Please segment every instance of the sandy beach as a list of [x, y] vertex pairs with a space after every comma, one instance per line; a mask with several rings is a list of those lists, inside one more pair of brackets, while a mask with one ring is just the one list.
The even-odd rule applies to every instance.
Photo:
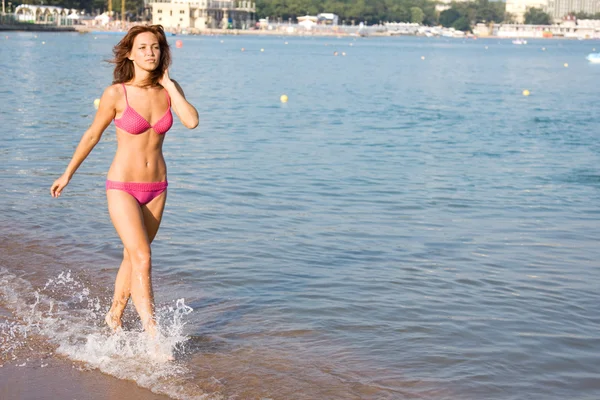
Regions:
[[[148, 390], [141, 388], [133, 382], [118, 379], [107, 375], [95, 370], [89, 370], [81, 363], [74, 362], [64, 357], [53, 354], [54, 349], [44, 340], [30, 338], [26, 344], [27, 349], [21, 348], [16, 350], [16, 353], [28, 353], [25, 357], [17, 356], [15, 360], [5, 360], [17, 354], [13, 352], [2, 354], [0, 358], [0, 398], [14, 400], [35, 400], [76, 399], [105, 400], [110, 399], [147, 400], [166, 400], [170, 397], [155, 394]], [[6, 309], [0, 309], [0, 326], [5, 327], [14, 319]], [[6, 331], [2, 329], [3, 336], [7, 338]]]
[[133, 382], [124, 381], [108, 376], [96, 371], [82, 371], [67, 361], [52, 360], [51, 364], [43, 368], [39, 367], [20, 367], [13, 365], [4, 365], [0, 370], [0, 397], [4, 399], [19, 400], [37, 399], [35, 400], [76, 399], [104, 400], [113, 399], [144, 400], [166, 400], [170, 397], [158, 395], [139, 387]]

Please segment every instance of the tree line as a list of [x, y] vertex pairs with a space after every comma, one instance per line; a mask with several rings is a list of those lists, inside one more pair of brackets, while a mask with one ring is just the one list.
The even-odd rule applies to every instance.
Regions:
[[[432, 26], [442, 25], [464, 31], [469, 31], [476, 23], [510, 23], [515, 21], [514, 16], [506, 12], [505, 1], [474, 0], [469, 2], [452, 2], [448, 8], [440, 12], [436, 9], [437, 2], [430, 0], [263, 0], [256, 0], [257, 18], [269, 18], [276, 21], [294, 20], [299, 16], [308, 14], [313, 15], [325, 12], [337, 14], [341, 23], [349, 25], [354, 23], [363, 22], [370, 25], [385, 22], [409, 22]], [[541, 9], [533, 9], [525, 15], [525, 23], [534, 24], [540, 24], [544, 21], [551, 22], [551, 17]]]
[[[309, 15], [316, 15], [320, 13], [333, 13], [338, 15], [340, 24], [350, 25], [354, 22], [356, 24], [363, 22], [370, 25], [382, 22], [417, 22], [429, 25], [434, 24], [436, 20], [435, 2], [427, 0], [256, 0], [256, 18], [269, 18], [276, 21], [280, 18], [284, 21], [295, 20], [298, 16]], [[416, 17], [422, 21], [414, 21]]]
[[[354, 23], [363, 22], [370, 25], [385, 22], [414, 22], [432, 26], [440, 25], [466, 31], [471, 30], [476, 23], [516, 23], [515, 16], [506, 12], [505, 1], [473, 0], [469, 2], [452, 2], [449, 8], [440, 12], [436, 8], [437, 1], [431, 0], [256, 0], [257, 18], [269, 18], [274, 21], [282, 21], [295, 20], [298, 16], [309, 15], [315, 15], [326, 12], [338, 15], [340, 23], [348, 25]], [[524, 24], [541, 25], [547, 25], [552, 24], [553, 18], [541, 8], [529, 8], [524, 16]], [[578, 19], [600, 19], [600, 13], [592, 14], [581, 12], [570, 12]]]

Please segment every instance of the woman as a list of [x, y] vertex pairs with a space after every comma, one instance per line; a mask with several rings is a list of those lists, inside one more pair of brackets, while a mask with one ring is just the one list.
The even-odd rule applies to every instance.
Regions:
[[116, 153], [107, 175], [106, 188], [109, 214], [113, 224], [124, 246], [123, 259], [116, 278], [113, 303], [104, 320], [112, 330], [121, 328], [121, 319], [130, 295], [140, 317], [144, 330], [154, 338], [157, 332], [151, 278], [151, 244], [159, 228], [167, 195], [167, 170], [162, 150], [165, 134], [173, 124], [172, 109], [186, 127], [192, 129], [198, 125], [198, 112], [187, 100], [179, 84], [169, 77], [168, 68], [171, 62], [170, 51], [162, 26], [134, 26], [113, 49], [115, 66], [113, 84], [105, 89], [92, 125], [84, 134], [64, 174], [53, 183], [50, 190], [53, 197], [59, 197], [78, 168], [99, 141], [105, 129], [114, 119], [118, 144]]

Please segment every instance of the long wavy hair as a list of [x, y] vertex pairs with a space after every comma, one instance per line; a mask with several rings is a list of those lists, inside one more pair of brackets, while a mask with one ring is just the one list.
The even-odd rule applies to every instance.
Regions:
[[158, 84], [159, 79], [163, 76], [164, 72], [171, 64], [171, 56], [170, 49], [162, 25], [154, 25], [144, 26], [140, 25], [132, 27], [118, 44], [114, 46], [113, 51], [114, 58], [108, 62], [115, 64], [113, 75], [113, 84], [129, 82], [134, 78], [135, 72], [133, 62], [127, 58], [132, 50], [135, 37], [140, 34], [146, 32], [151, 32], [157, 37], [160, 49], [160, 58], [159, 63], [156, 69], [150, 72], [149, 78], [143, 83], [148, 86], [153, 86]]

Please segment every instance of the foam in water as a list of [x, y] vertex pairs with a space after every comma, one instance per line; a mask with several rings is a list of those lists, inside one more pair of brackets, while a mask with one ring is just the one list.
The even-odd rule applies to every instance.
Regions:
[[184, 335], [185, 317], [193, 311], [181, 298], [175, 304], [157, 307], [156, 316], [161, 333], [151, 340], [142, 330], [123, 330], [113, 333], [103, 325], [102, 303], [107, 303], [92, 295], [90, 289], [69, 271], [62, 272], [56, 277], [51, 279], [40, 289], [35, 289], [29, 282], [2, 268], [0, 272], [0, 299], [13, 313], [17, 320], [0, 322], [0, 356], [5, 360], [19, 361], [19, 350], [25, 348], [29, 335], [41, 335], [56, 347], [55, 352], [84, 363], [87, 368], [96, 368], [103, 372], [122, 379], [132, 380], [156, 393], [162, 393], [177, 399], [217, 399], [221, 397], [206, 394], [185, 379], [188, 371], [183, 361], [167, 361], [175, 355], [182, 355], [188, 337]]
[[0, 360], [15, 360], [18, 358], [17, 353], [21, 348], [25, 346], [26, 330], [24, 326], [16, 321], [2, 321], [0, 324]]

